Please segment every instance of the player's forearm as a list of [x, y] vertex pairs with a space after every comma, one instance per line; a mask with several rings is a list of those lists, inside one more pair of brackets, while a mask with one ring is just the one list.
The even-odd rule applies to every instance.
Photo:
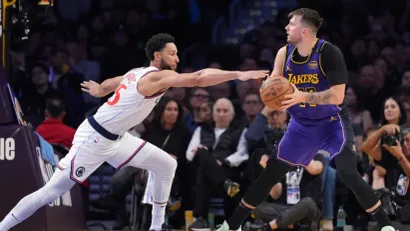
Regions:
[[321, 92], [306, 92], [305, 101], [305, 103], [316, 104], [331, 104], [338, 105], [342, 103], [344, 99], [340, 99], [337, 95], [335, 90], [333, 89], [329, 89]]
[[116, 77], [108, 79], [102, 82], [100, 85], [99, 97], [103, 97], [111, 93], [117, 89], [121, 82], [123, 78], [122, 76], [118, 76], [120, 77]]
[[203, 87], [214, 85], [231, 80], [234, 80], [238, 78], [238, 72], [232, 71], [225, 71], [217, 69], [213, 69], [209, 68], [208, 69], [204, 69], [198, 72], [198, 78], [197, 83], [198, 81], [198, 86]]

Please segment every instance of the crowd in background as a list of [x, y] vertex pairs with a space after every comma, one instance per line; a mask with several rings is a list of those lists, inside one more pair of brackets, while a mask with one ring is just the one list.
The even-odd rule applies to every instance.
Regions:
[[[36, 22], [27, 42], [18, 48], [13, 48], [10, 81], [22, 105], [24, 114], [33, 127], [41, 131], [48, 124], [61, 122], [75, 130], [86, 117], [94, 112], [108, 98], [96, 99], [82, 92], [80, 82], [90, 80], [101, 82], [105, 79], [121, 75], [133, 68], [148, 65], [144, 50], [144, 44], [151, 35], [160, 32], [168, 32], [175, 36], [180, 55], [192, 43], [200, 40], [202, 46], [210, 47], [211, 27], [218, 17], [226, 13], [230, 1], [198, 1], [156, 0], [140, 1], [86, 0], [72, 2], [60, 0], [44, 20]], [[182, 210], [193, 210], [197, 225], [209, 228], [208, 220], [209, 204], [213, 195], [207, 186], [212, 186], [224, 200], [225, 215], [229, 215], [256, 173], [255, 169], [262, 168], [275, 140], [280, 140], [280, 131], [285, 130], [288, 117], [285, 111], [274, 111], [264, 106], [259, 95], [260, 81], [237, 82], [233, 81], [206, 88], [180, 88], [170, 89], [150, 116], [141, 124], [130, 130], [131, 134], [141, 137], [165, 150], [178, 160], [179, 164], [172, 194], [176, 201], [182, 201]], [[349, 72], [349, 84], [346, 90], [346, 103], [350, 109], [355, 135], [358, 165], [364, 178], [376, 189], [393, 189], [399, 197], [397, 204], [408, 209], [405, 205], [410, 205], [410, 194], [406, 194], [410, 177], [397, 163], [398, 150], [393, 150], [380, 146], [386, 143], [382, 135], [394, 125], [400, 126], [402, 153], [410, 158], [410, 140], [406, 118], [410, 118], [410, 3], [406, 1], [390, 1], [386, 4], [375, 1], [352, 1], [344, 0], [315, 6], [326, 20], [317, 36], [338, 46], [343, 53]], [[268, 21], [246, 33], [238, 45], [216, 45], [212, 54], [206, 57], [208, 67], [239, 70], [271, 69], [276, 53], [286, 42], [284, 28], [288, 22], [287, 14], [293, 9], [282, 9], [274, 21]], [[369, 219], [343, 184], [335, 176], [334, 183], [336, 199], [330, 200], [333, 210], [325, 219], [333, 221], [341, 204], [347, 215], [347, 223], [356, 226], [363, 220]], [[70, 148], [73, 131], [67, 129], [52, 141]], [[191, 61], [182, 59], [179, 72], [192, 72], [198, 70]], [[323, 199], [320, 195], [318, 200], [313, 200], [324, 213]], [[410, 217], [400, 214], [397, 219], [403, 223], [410, 222]], [[173, 221], [176, 227], [184, 226], [184, 220]], [[270, 200], [287, 200], [272, 194]], [[300, 6], [310, 5], [300, 0]], [[118, 196], [117, 200], [120, 204], [123, 196]], [[130, 191], [124, 190], [121, 195], [126, 195]], [[327, 225], [329, 231], [333, 225]]]

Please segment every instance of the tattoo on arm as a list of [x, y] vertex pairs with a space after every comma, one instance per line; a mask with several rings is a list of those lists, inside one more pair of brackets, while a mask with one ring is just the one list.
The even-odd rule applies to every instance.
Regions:
[[325, 91], [320, 92], [316, 92], [312, 93], [313, 92], [308, 93], [306, 100], [306, 103], [317, 104], [337, 104], [337, 97], [334, 91], [330, 89]]

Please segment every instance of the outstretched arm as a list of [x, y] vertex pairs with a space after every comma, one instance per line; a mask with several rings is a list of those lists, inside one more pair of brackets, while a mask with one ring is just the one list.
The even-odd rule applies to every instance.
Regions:
[[148, 96], [152, 95], [164, 89], [167, 89], [171, 87], [195, 87], [193, 86], [205, 87], [218, 84], [224, 82], [237, 79], [244, 81], [246, 80], [253, 79], [263, 78], [268, 75], [268, 71], [249, 71], [245, 72], [235, 71], [226, 71], [215, 69], [208, 68], [192, 73], [184, 73], [180, 74], [173, 71], [167, 70], [156, 72], [149, 73], [148, 75], [140, 80], [138, 86], [138, 90], [142, 95]]
[[175, 73], [172, 75], [161, 79], [158, 83], [164, 87], [192, 87], [194, 86], [205, 87], [218, 84], [224, 82], [232, 80], [238, 79], [243, 81], [251, 79], [256, 79], [265, 77], [268, 75], [268, 71], [249, 71], [245, 72], [235, 71], [227, 71], [216, 69], [211, 68], [207, 68], [193, 73], [179, 74]]
[[117, 89], [123, 79], [123, 76], [119, 76], [117, 77], [111, 78], [104, 81], [100, 84], [99, 84], [94, 81], [85, 81], [81, 83], [82, 89], [82, 91], [86, 92], [95, 97], [103, 97], [111, 93]]

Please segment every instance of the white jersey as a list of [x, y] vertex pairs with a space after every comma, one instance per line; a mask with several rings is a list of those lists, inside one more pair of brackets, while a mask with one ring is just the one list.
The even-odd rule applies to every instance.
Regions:
[[125, 74], [120, 86], [116, 89], [115, 93], [99, 108], [94, 117], [97, 122], [108, 131], [117, 135], [122, 135], [135, 126], [141, 123], [150, 113], [159, 101], [165, 92], [160, 93], [150, 97], [146, 97], [140, 94], [137, 89], [138, 81], [144, 76], [150, 72], [159, 71], [156, 67], [151, 66], [144, 68], [138, 68], [131, 70]]

